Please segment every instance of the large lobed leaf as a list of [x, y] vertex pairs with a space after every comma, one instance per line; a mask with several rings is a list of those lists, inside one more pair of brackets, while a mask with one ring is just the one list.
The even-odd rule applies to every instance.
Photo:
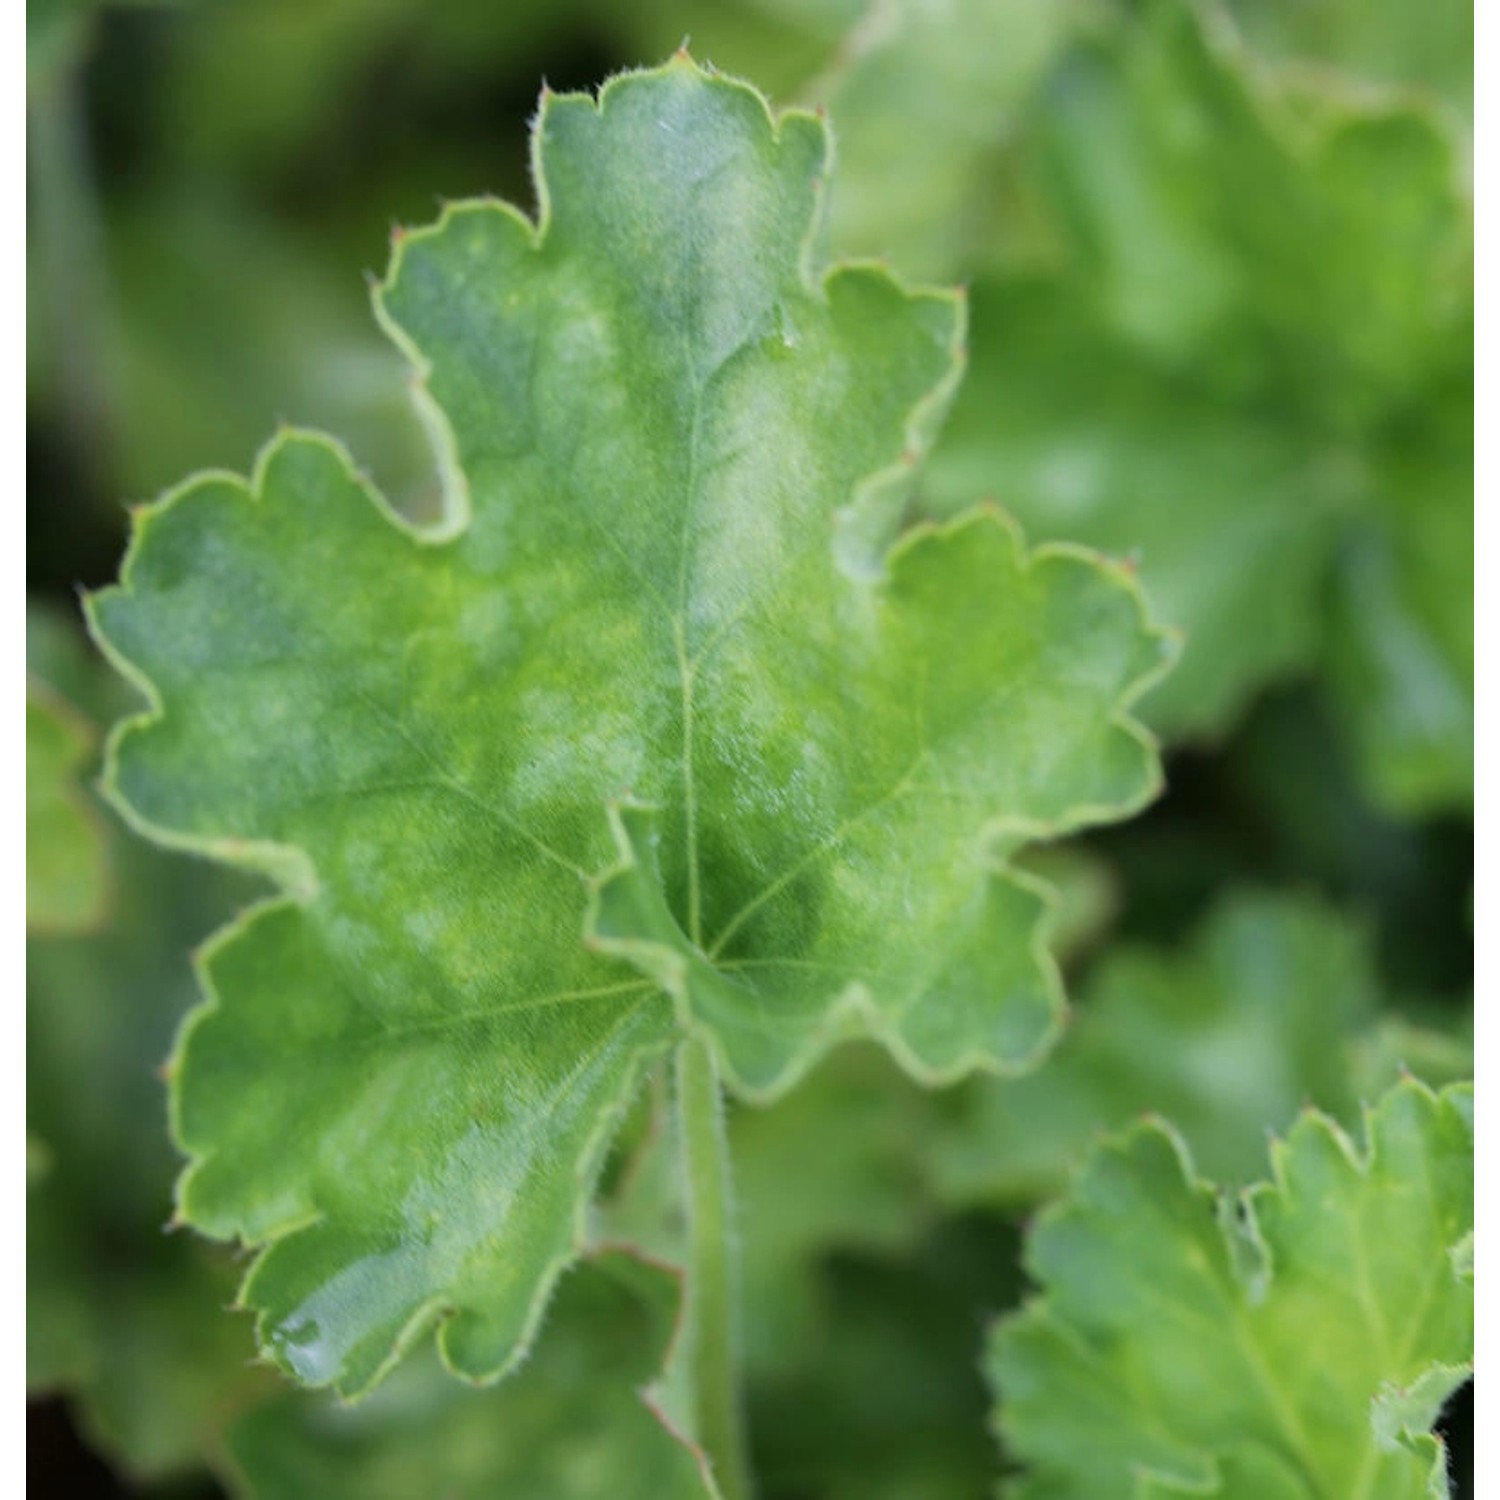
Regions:
[[1106, 1144], [1031, 1236], [1028, 1266], [1043, 1291], [1026, 1309], [998, 1328], [988, 1355], [1003, 1440], [1029, 1471], [1013, 1493], [1059, 1500], [1066, 1496], [1212, 1494], [1235, 1500], [1435, 1499], [1448, 1493], [1441, 1444], [1428, 1431], [1444, 1400], [1472, 1369], [1473, 1086], [1456, 1084], [1437, 1094], [1411, 1080], [1395, 1086], [1368, 1117], [1363, 1153], [1326, 1117], [1308, 1111], [1272, 1150], [1273, 1179], [1234, 1202], [1197, 1181], [1186, 1149], [1170, 1128], [1153, 1119]]
[[815, 245], [829, 143], [813, 115], [770, 116], [760, 97], [679, 57], [660, 70], [620, 76], [599, 97], [545, 97], [535, 135], [541, 223], [494, 202], [461, 204], [401, 243], [378, 305], [420, 372], [450, 491], [445, 525], [420, 533], [398, 523], [328, 440], [287, 432], [268, 448], [251, 482], [206, 474], [140, 515], [120, 585], [91, 602], [97, 636], [155, 706], [116, 733], [109, 782], [115, 800], [151, 836], [274, 873], [286, 894], [248, 914], [204, 955], [208, 1001], [182, 1035], [175, 1075], [176, 1129], [194, 1159], [178, 1190], [181, 1213], [207, 1233], [265, 1246], [243, 1289], [270, 1354], [301, 1379], [360, 1392], [433, 1320], [451, 1366], [481, 1380], [510, 1369], [527, 1345], [558, 1269], [574, 1254], [601, 1154], [647, 1060], [688, 1030], [708, 1035], [731, 1082], [751, 1096], [784, 1090], [835, 1035], [867, 1028], [924, 1078], [1032, 1063], [1052, 1037], [1060, 998], [1036, 931], [1043, 894], [1004, 862], [1027, 838], [1125, 814], [1155, 791], [1156, 759], [1126, 708], [1167, 659], [1126, 573], [1066, 548], [1028, 553], [993, 509], [896, 535], [914, 469], [956, 377], [962, 310], [954, 295], [909, 292], [876, 267], [819, 268]]

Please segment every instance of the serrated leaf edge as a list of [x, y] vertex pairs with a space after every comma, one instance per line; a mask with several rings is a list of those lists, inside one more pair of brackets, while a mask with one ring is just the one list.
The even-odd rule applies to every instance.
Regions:
[[[653, 814], [662, 810], [624, 795], [607, 810], [619, 859], [589, 881], [584, 940], [597, 949], [626, 958], [648, 972], [671, 997], [682, 1029], [709, 1042], [723, 1077], [738, 1097], [761, 1106], [785, 1096], [837, 1042], [859, 1036], [873, 1038], [888, 1050], [910, 1077], [925, 1087], [942, 1088], [976, 1072], [1010, 1078], [1033, 1070], [1055, 1045], [1070, 1013], [1061, 971], [1049, 944], [1049, 931], [1060, 900], [1053, 885], [1013, 862], [1024, 848], [1096, 824], [1129, 816], [1158, 798], [1165, 784], [1155, 735], [1130, 713], [1132, 705], [1173, 667], [1183, 637], [1176, 629], [1155, 624], [1138, 577], [1128, 565], [1079, 544], [1053, 541], [1028, 550], [1020, 524], [1000, 506], [987, 500], [946, 521], [923, 521], [906, 529], [891, 546], [892, 569], [930, 538], [946, 538], [977, 524], [998, 524], [1010, 540], [1019, 573], [1059, 559], [1092, 567], [1114, 580], [1131, 598], [1144, 639], [1157, 643], [1158, 660], [1125, 686], [1107, 721], [1142, 748], [1148, 775], [1136, 796], [1121, 804], [1076, 804], [1050, 820], [1001, 815], [981, 826], [980, 835], [991, 842], [1013, 844], [1011, 854], [993, 856], [987, 874], [1039, 898], [1040, 906], [1028, 946], [1049, 998], [1052, 1023], [1028, 1053], [1007, 1059], [975, 1046], [945, 1065], [931, 1065], [906, 1040], [899, 1025], [881, 1010], [868, 986], [854, 980], [839, 993], [797, 1057], [769, 1084], [759, 1085], [741, 1075], [714, 1027], [697, 1019], [691, 1005], [688, 958], [669, 945], [645, 939], [603, 938], [598, 927], [601, 891], [612, 882], [631, 878], [642, 868], [621, 814], [631, 811]], [[678, 930], [693, 959], [712, 968], [713, 960]]]
[[[1131, 1126], [1098, 1140], [1073, 1175], [1074, 1184], [1083, 1179], [1103, 1157], [1127, 1158], [1138, 1142], [1151, 1136], [1165, 1143], [1176, 1158], [1188, 1190], [1215, 1208], [1216, 1221], [1238, 1283], [1251, 1304], [1267, 1293], [1275, 1273], [1253, 1209], [1256, 1198], [1285, 1191], [1286, 1156], [1299, 1136], [1314, 1131], [1326, 1136], [1356, 1174], [1366, 1177], [1377, 1161], [1373, 1123], [1401, 1092], [1414, 1093], [1433, 1109], [1473, 1096], [1473, 1083], [1454, 1083], [1435, 1090], [1411, 1075], [1394, 1084], [1377, 1102], [1362, 1109], [1363, 1152], [1337, 1121], [1314, 1107], [1306, 1106], [1285, 1138], [1273, 1137], [1269, 1149], [1272, 1177], [1237, 1192], [1226, 1191], [1198, 1176], [1189, 1145], [1168, 1119], [1149, 1111]], [[1420, 1458], [1420, 1448], [1430, 1443], [1435, 1451], [1429, 1492], [1430, 1500], [1448, 1500], [1446, 1445], [1437, 1432], [1413, 1433], [1403, 1427], [1394, 1437]], [[1073, 1211], [1072, 1189], [1040, 1212], [1028, 1226], [1023, 1261], [1029, 1277], [1040, 1286], [1046, 1286], [1043, 1270], [1032, 1257], [1038, 1232], [1066, 1217]], [[1236, 1205], [1244, 1211], [1239, 1230], [1265, 1256], [1264, 1283], [1257, 1288], [1258, 1277], [1246, 1276], [1227, 1234], [1223, 1213]], [[1191, 1481], [1143, 1465], [1133, 1468], [1138, 1491], [1154, 1484], [1185, 1493], [1219, 1494], [1218, 1463], [1213, 1453], [1203, 1454], [1214, 1477], [1209, 1488], [1196, 1488]], [[1028, 1296], [1019, 1309], [991, 1321], [985, 1347], [991, 1351], [998, 1336], [1022, 1316], [1047, 1310], [1050, 1304], [1044, 1291]], [[1443, 1370], [1457, 1377], [1473, 1375], [1473, 1359], [1456, 1364], [1433, 1361], [1415, 1376], [1412, 1384]], [[1373, 1439], [1384, 1448], [1378, 1415], [1379, 1404], [1396, 1388], [1384, 1381], [1372, 1398], [1370, 1418]], [[990, 1425], [998, 1441], [1005, 1444], [1003, 1391], [994, 1388]], [[1472, 1231], [1447, 1250], [1456, 1277], [1461, 1274], [1461, 1248], [1472, 1239]], [[1069, 1325], [1052, 1325], [1062, 1334], [1074, 1335]]]
[[[602, 112], [612, 91], [637, 80], [688, 67], [704, 79], [748, 95], [760, 105], [775, 141], [786, 119], [811, 121], [826, 142], [824, 169], [813, 189], [813, 211], [802, 248], [802, 280], [820, 292], [832, 277], [855, 269], [882, 276], [901, 296], [950, 301], [957, 311], [948, 373], [907, 414], [903, 456], [857, 483], [851, 503], [834, 513], [835, 532], [854, 523], [910, 477], [964, 370], [963, 292], [910, 288], [884, 262], [836, 261], [814, 282], [810, 265], [825, 211], [833, 138], [819, 111], [789, 110], [778, 116], [754, 86], [702, 68], [683, 49], [660, 67], [618, 72], [594, 95], [543, 93], [530, 138], [539, 209], [535, 222], [508, 202], [487, 197], [445, 204], [435, 225], [394, 236], [390, 270], [371, 290], [376, 320], [411, 364], [411, 396], [431, 438], [443, 485], [442, 514], [436, 523], [421, 525], [401, 516], [336, 437], [284, 424], [261, 449], [248, 478], [222, 468], [199, 471], [131, 513], [131, 534], [117, 583], [84, 597], [84, 615], [90, 635], [111, 666], [141, 694], [147, 707], [116, 722], [106, 740], [99, 793], [135, 833], [158, 845], [266, 875], [282, 894], [249, 906], [201, 947], [193, 965], [204, 1000], [183, 1019], [169, 1064], [172, 1138], [189, 1158], [174, 1195], [178, 1219], [192, 1223], [191, 1185], [196, 1171], [209, 1158], [182, 1135], [178, 1074], [188, 1037], [220, 1004], [208, 970], [214, 955], [270, 910], [311, 904], [321, 890], [316, 868], [302, 848], [273, 841], [183, 834], [141, 815], [126, 798], [119, 783], [119, 751], [131, 735], [160, 720], [166, 711], [155, 683], [111, 642], [100, 622], [99, 601], [130, 588], [132, 571], [156, 519], [209, 485], [224, 485], [254, 504], [263, 498], [268, 470], [284, 447], [296, 443], [320, 445], [336, 458], [379, 515], [419, 546], [442, 546], [465, 531], [472, 511], [451, 424], [426, 387], [431, 365], [384, 307], [384, 295], [396, 284], [409, 243], [440, 234], [456, 214], [478, 210], [508, 215], [523, 227], [535, 247], [546, 235], [551, 213], [541, 147], [546, 114], [556, 101], [585, 101]], [[895, 562], [930, 533], [951, 530], [988, 515], [1008, 528], [1023, 568], [1060, 555], [1096, 565], [1128, 590], [1147, 634], [1161, 642], [1161, 659], [1123, 691], [1110, 720], [1144, 749], [1151, 773], [1138, 798], [1118, 808], [1079, 807], [1049, 823], [1012, 819], [992, 831], [1039, 840], [1103, 819], [1125, 816], [1157, 797], [1163, 784], [1156, 739], [1128, 709], [1171, 665], [1177, 633], [1152, 626], [1144, 594], [1130, 569], [1086, 548], [1056, 542], [1026, 552], [1019, 528], [999, 507], [986, 503], [942, 526], [918, 525], [894, 539], [885, 556]], [[581, 1160], [572, 1251], [549, 1266], [538, 1284], [523, 1337], [508, 1361], [478, 1379], [485, 1384], [503, 1377], [525, 1357], [559, 1276], [585, 1243], [589, 1197], [610, 1140], [656, 1047], [643, 1048], [621, 1097], [605, 1110]], [[1057, 1022], [1044, 1041], [1050, 1048], [1065, 1012], [1061, 975], [1046, 943], [1046, 928], [1057, 899], [1048, 883], [1001, 863], [995, 872], [1038, 896], [1044, 905], [1032, 933], [1032, 951], [1054, 1003]], [[350, 1400], [374, 1386], [434, 1321], [444, 1365], [452, 1369], [441, 1327], [449, 1310], [438, 1297], [422, 1304], [404, 1325], [371, 1381], [340, 1393]], [[775, 1089], [746, 1094], [764, 1102], [788, 1090], [831, 1042], [870, 1007], [853, 993], [831, 1018], [828, 1035]], [[930, 1070], [899, 1041], [891, 1049], [916, 1079], [935, 1086], [995, 1062], [978, 1053], [952, 1068]], [[318, 1215], [299, 1215], [244, 1243], [263, 1252], [250, 1265], [241, 1289], [244, 1298], [269, 1245], [318, 1221]], [[257, 1337], [265, 1334], [264, 1314], [257, 1318]]]

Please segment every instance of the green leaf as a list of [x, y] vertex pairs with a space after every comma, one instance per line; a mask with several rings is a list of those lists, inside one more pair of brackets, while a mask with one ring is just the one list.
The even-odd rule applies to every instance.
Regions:
[[52, 610], [27, 601], [26, 762], [27, 933], [77, 933], [96, 929], [107, 919], [113, 886], [105, 828], [83, 783], [95, 764], [98, 736], [94, 715], [89, 711], [91, 690], [97, 694], [97, 673], [80, 652], [77, 631]]
[[459, 1500], [515, 1495], [532, 1500], [591, 1500], [606, 1494], [624, 1500], [710, 1500], [717, 1494], [701, 1454], [665, 1425], [647, 1388], [659, 1369], [677, 1318], [679, 1278], [667, 1270], [616, 1251], [588, 1262], [562, 1284], [544, 1341], [521, 1374], [497, 1391], [477, 1391], [460, 1386], [430, 1355], [409, 1361], [381, 1391], [351, 1408], [324, 1397], [288, 1396], [245, 1417], [229, 1434], [229, 1449], [239, 1480], [238, 1492], [255, 1500], [299, 1500], [313, 1494], [332, 1500], [398, 1500], [428, 1492]]
[[1291, 86], [1260, 71], [1217, 14], [1195, 0], [1153, 0], [1118, 9], [1068, 51], [1026, 113], [1023, 155], [1041, 214], [1056, 227], [1043, 263], [991, 273], [974, 290], [975, 369], [938, 453], [924, 508], [940, 516], [989, 492], [1039, 538], [1066, 538], [1137, 559], [1154, 604], [1189, 637], [1183, 669], [1151, 707], [1151, 721], [1173, 737], [1222, 733], [1263, 684], [1315, 665], [1332, 685], [1370, 785], [1388, 807], [1412, 816], [1468, 802], [1472, 781], [1472, 214], [1462, 138], [1443, 114], [1412, 100]]
[[[849, 1253], [896, 1255], [915, 1244], [939, 1211], [934, 1185], [934, 1152], [947, 1152], [938, 1164], [951, 1170], [961, 1207], [987, 1196], [962, 1185], [974, 1143], [924, 1090], [904, 1076], [884, 1053], [868, 1043], [837, 1047], [786, 1095], [767, 1106], [731, 1109], [726, 1122], [734, 1179], [742, 1305], [754, 1310], [742, 1329], [743, 1358], [751, 1379], [777, 1378], [802, 1369], [808, 1349], [837, 1338], [823, 1284], [828, 1257]], [[617, 1137], [615, 1163], [602, 1189], [592, 1238], [598, 1243], [629, 1243], [676, 1264], [688, 1253], [674, 1129], [660, 1072]], [[1020, 864], [1048, 880], [1059, 897], [1048, 935], [1053, 952], [1064, 962], [1071, 947], [1097, 935], [1114, 897], [1102, 862], [1069, 845], [1028, 849]], [[1420, 1051], [1425, 1064], [1458, 1066], [1452, 1077], [1470, 1077], [1473, 1055], [1456, 1041], [1413, 1027], [1383, 1036], [1360, 1057], [1365, 1078], [1395, 1077], [1403, 1057]]]
[[26, 695], [26, 921], [28, 931], [77, 932], [95, 927], [105, 918], [110, 890], [110, 873], [102, 828], [81, 784], [81, 774], [93, 761], [97, 733], [87, 719], [47, 683], [28, 674]]
[[1074, 29], [1082, 8], [1073, 0], [955, 0], [938, 6], [919, 0], [869, 4], [825, 71], [802, 88], [802, 95], [830, 109], [836, 133], [840, 181], [832, 202], [830, 232], [837, 251], [888, 255], [910, 274], [949, 280], [993, 259], [1012, 210], [1004, 192], [1020, 108]]
[[797, 1362], [813, 1327], [823, 1325], [817, 1276], [821, 1259], [836, 1251], [895, 1252], [912, 1243], [933, 1213], [922, 1164], [922, 1145], [928, 1135], [925, 1096], [892, 1069], [889, 1061], [868, 1047], [841, 1048], [784, 1099], [767, 1109], [738, 1109], [730, 1116], [729, 1131], [741, 1232], [742, 1298], [748, 1310], [744, 1331], [746, 1366], [753, 1372], [772, 1371]]
[[926, 503], [939, 514], [961, 507], [976, 493], [990, 493], [1038, 539], [1077, 539], [1138, 564], [1160, 617], [1187, 629], [1182, 662], [1151, 699], [1146, 713], [1157, 728], [1174, 736], [1208, 735], [1226, 729], [1260, 685], [1315, 662], [1320, 640], [1320, 598], [1336, 542], [1335, 517], [1351, 483], [1346, 464], [1283, 421], [1225, 404], [1188, 379], [1161, 373], [1098, 315], [1070, 282], [1053, 274], [983, 278], [972, 288], [972, 368], [928, 471]]
[[1308, 1112], [1272, 1151], [1273, 1178], [1237, 1202], [1196, 1181], [1187, 1149], [1168, 1126], [1152, 1120], [1107, 1143], [1030, 1237], [1029, 1268], [1043, 1290], [1022, 1313], [999, 1326], [988, 1353], [1003, 1441], [1029, 1471], [1013, 1493], [1049, 1497], [1196, 1493], [1256, 1500], [1307, 1500], [1311, 1496], [1435, 1500], [1448, 1492], [1441, 1443], [1425, 1430], [1445, 1398], [1472, 1370], [1473, 1291], [1451, 1255], [1472, 1229], [1472, 1086], [1456, 1086], [1436, 1095], [1414, 1081], [1391, 1089], [1366, 1122], [1367, 1147], [1360, 1153], [1330, 1119]]
[[1168, 658], [1126, 575], [1067, 548], [1028, 553], [992, 509], [894, 537], [920, 455], [956, 377], [957, 299], [905, 290], [879, 268], [818, 269], [813, 253], [828, 140], [812, 115], [770, 117], [758, 94], [677, 60], [612, 81], [599, 98], [547, 96], [536, 129], [541, 225], [495, 202], [461, 204], [400, 245], [379, 309], [424, 379], [424, 405], [448, 461], [451, 509], [442, 528], [420, 533], [397, 523], [327, 440], [284, 433], [249, 483], [208, 474], [141, 514], [120, 585], [91, 603], [98, 637], [154, 702], [113, 741], [111, 794], [151, 836], [274, 874], [286, 895], [246, 915], [204, 955], [209, 1000], [182, 1037], [175, 1127], [194, 1160], [178, 1190], [182, 1213], [205, 1232], [265, 1246], [243, 1289], [271, 1355], [304, 1381], [363, 1391], [433, 1321], [449, 1364], [480, 1380], [512, 1368], [533, 1335], [549, 1287], [580, 1241], [586, 1202], [612, 1131], [648, 1060], [686, 1032], [706, 1033], [740, 1091], [766, 1097], [788, 1086], [835, 1035], [868, 1029], [922, 1077], [1030, 1064], [1049, 1041], [1060, 1000], [1036, 931], [1042, 896], [1004, 863], [1027, 839], [1124, 815], [1156, 791], [1156, 757], [1126, 709]]
[[1371, 523], [1349, 536], [1337, 571], [1327, 663], [1337, 709], [1367, 782], [1383, 805], [1416, 815], [1466, 805], [1473, 797], [1474, 567], [1473, 370], [1467, 370], [1433, 391], [1426, 405], [1391, 427], [1371, 454]]
[[1307, 96], [1270, 85], [1214, 11], [1195, 0], [1146, 0], [1067, 54], [1032, 116], [1028, 153], [1061, 226], [1078, 288], [1118, 331], [1165, 368], [1192, 372], [1205, 389], [1345, 427], [1369, 419], [1449, 365], [1467, 326], [1469, 229], [1458, 140], [1435, 113], [1408, 104]]
[[1465, 119], [1472, 115], [1474, 74], [1474, 6], [1471, 0], [1437, 0], [1417, 7], [1404, 0], [1326, 0], [1313, 6], [1297, 0], [1229, 0], [1229, 9], [1254, 47], [1269, 57], [1296, 66], [1332, 66], [1344, 74], [1349, 88], [1362, 88], [1374, 83], [1431, 90], [1442, 97]]
[[1356, 1123], [1362, 1098], [1382, 1093], [1409, 1066], [1434, 1085], [1472, 1074], [1472, 1052], [1459, 1041], [1379, 1015], [1380, 991], [1365, 931], [1309, 898], [1246, 893], [1222, 902], [1183, 949], [1126, 948], [1109, 955], [1085, 986], [1073, 1025], [1042, 1074], [1014, 1080], [977, 1080], [937, 1104], [943, 1118], [932, 1149], [939, 1195], [950, 1204], [1020, 1204], [1056, 1194], [1099, 1132], [1122, 1128], [1146, 1110], [1171, 1118], [1212, 1180], [1244, 1184], [1260, 1172], [1266, 1133], [1287, 1128], [1301, 1106], [1310, 1102], [1348, 1126]]

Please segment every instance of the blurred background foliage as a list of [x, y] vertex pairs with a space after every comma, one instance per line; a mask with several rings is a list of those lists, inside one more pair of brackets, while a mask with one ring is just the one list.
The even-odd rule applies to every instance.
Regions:
[[[367, 301], [393, 226], [432, 220], [444, 199], [490, 193], [531, 205], [525, 129], [540, 87], [581, 88], [678, 47], [756, 82], [776, 100], [827, 106], [840, 160], [827, 231], [830, 248], [971, 288], [970, 369], [919, 502], [934, 515], [990, 495], [1018, 516], [1032, 539], [1066, 538], [1134, 559], [1160, 617], [1186, 631], [1183, 664], [1142, 710], [1168, 743], [1168, 794], [1136, 821], [1030, 857], [1060, 891], [1053, 936], [1076, 1002], [1075, 1024], [1042, 1074], [924, 1096], [871, 1050], [842, 1051], [772, 1111], [735, 1111], [754, 1442], [765, 1499], [986, 1495], [999, 1471], [976, 1362], [986, 1320], [1019, 1299], [1018, 1225], [1058, 1187], [1095, 1132], [1153, 1108], [1175, 1119], [1211, 1175], [1239, 1181], [1308, 1099], [1346, 1119], [1404, 1066], [1437, 1083], [1472, 1069], [1472, 6], [1459, 0], [544, 0], [28, 0], [28, 817], [65, 919], [28, 918], [28, 1364], [36, 1493], [409, 1496], [424, 1453], [464, 1448], [453, 1494], [516, 1492], [500, 1429], [544, 1437], [571, 1359], [564, 1327], [535, 1389], [473, 1397], [415, 1368], [362, 1428], [255, 1368], [248, 1321], [222, 1312], [236, 1281], [232, 1256], [162, 1232], [173, 1174], [158, 1067], [193, 993], [189, 951], [254, 892], [131, 839], [85, 791], [98, 732], [128, 701], [81, 642], [74, 593], [114, 575], [127, 507], [207, 465], [243, 470], [279, 421], [337, 431], [399, 506], [421, 516], [436, 492], [433, 459]], [[599, 1224], [669, 1254], [682, 1227], [665, 1183], [653, 1095], [617, 1154]], [[1462, 1485], [1467, 1440], [1462, 1405], [1449, 1415]], [[600, 1415], [638, 1442], [630, 1412]]]

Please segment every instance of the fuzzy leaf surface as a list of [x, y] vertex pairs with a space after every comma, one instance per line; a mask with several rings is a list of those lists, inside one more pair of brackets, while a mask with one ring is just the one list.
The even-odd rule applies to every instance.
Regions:
[[1029, 1471], [1010, 1493], [1059, 1500], [1070, 1496], [1212, 1494], [1231, 1500], [1399, 1500], [1436, 1500], [1447, 1493], [1443, 1448], [1426, 1427], [1472, 1367], [1473, 1285], [1462, 1254], [1473, 1238], [1473, 1086], [1457, 1084], [1437, 1094], [1409, 1080], [1394, 1087], [1366, 1119], [1366, 1147], [1359, 1151], [1331, 1120], [1309, 1111], [1272, 1150], [1272, 1178], [1236, 1203], [1196, 1180], [1187, 1150], [1168, 1125], [1149, 1121], [1102, 1146], [1061, 1203], [1045, 1215], [1029, 1241], [1028, 1268], [1043, 1290], [1029, 1306], [997, 1329], [987, 1358], [1003, 1440]]
[[716, 1493], [700, 1454], [666, 1426], [648, 1400], [679, 1314], [680, 1278], [662, 1268], [617, 1252], [600, 1255], [579, 1267], [561, 1288], [543, 1344], [522, 1373], [496, 1391], [469, 1390], [454, 1381], [429, 1353], [412, 1360], [378, 1393], [351, 1409], [325, 1396], [288, 1394], [242, 1419], [228, 1436], [238, 1493], [250, 1500], [299, 1500], [312, 1493], [331, 1500], [405, 1500], [422, 1493], [438, 1493], [446, 1500], [479, 1500], [512, 1495], [533, 1500], [590, 1500], [606, 1494], [624, 1500], [712, 1500]]
[[416, 368], [447, 465], [450, 515], [434, 532], [398, 524], [328, 440], [284, 433], [247, 483], [210, 474], [141, 516], [120, 585], [93, 601], [96, 632], [155, 705], [116, 737], [110, 784], [119, 803], [150, 834], [273, 873], [286, 895], [248, 915], [204, 957], [210, 1000], [183, 1036], [175, 1124], [194, 1160], [179, 1189], [181, 1211], [207, 1233], [266, 1245], [243, 1290], [271, 1354], [304, 1381], [360, 1392], [432, 1321], [452, 1366], [477, 1379], [503, 1373], [527, 1348], [551, 1281], [582, 1239], [587, 1198], [612, 1130], [648, 1059], [689, 1029], [708, 1035], [733, 1086], [755, 1096], [784, 1090], [835, 1035], [872, 1030], [921, 1076], [1030, 1064], [1051, 1038], [1060, 997], [1036, 929], [1043, 897], [1004, 864], [1027, 837], [1124, 815], [1156, 789], [1155, 753], [1125, 710], [1168, 655], [1125, 574], [1065, 548], [1030, 553], [993, 509], [894, 537], [918, 458], [956, 378], [961, 307], [952, 294], [908, 292], [882, 269], [819, 269], [814, 251], [828, 136], [813, 115], [772, 117], [758, 94], [678, 60], [614, 80], [599, 97], [546, 97], [534, 137], [544, 212], [538, 226], [498, 202], [465, 203], [399, 245], [379, 311]]

